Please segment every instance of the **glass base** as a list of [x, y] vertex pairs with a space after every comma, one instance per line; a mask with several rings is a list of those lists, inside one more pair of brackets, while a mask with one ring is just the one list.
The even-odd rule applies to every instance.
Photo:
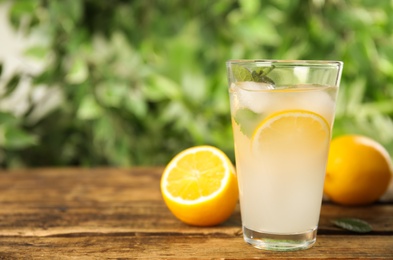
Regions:
[[303, 250], [312, 247], [316, 240], [317, 229], [316, 228], [304, 233], [286, 234], [275, 234], [263, 233], [251, 230], [243, 226], [243, 235], [246, 242], [259, 249], [279, 251], [288, 251]]

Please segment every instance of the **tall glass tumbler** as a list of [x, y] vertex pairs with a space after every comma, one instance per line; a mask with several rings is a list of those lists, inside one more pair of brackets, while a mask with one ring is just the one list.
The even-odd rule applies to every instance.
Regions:
[[244, 240], [257, 248], [271, 250], [296, 250], [309, 248], [315, 243], [322, 199], [327, 159], [335, 111], [336, 99], [342, 71], [343, 63], [338, 61], [276, 60], [231, 60], [226, 63], [228, 78], [237, 173], [239, 186], [241, 214]]

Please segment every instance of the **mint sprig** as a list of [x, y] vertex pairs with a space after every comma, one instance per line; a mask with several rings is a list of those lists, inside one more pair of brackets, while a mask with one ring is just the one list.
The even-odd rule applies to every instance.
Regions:
[[338, 227], [351, 231], [359, 233], [367, 233], [372, 231], [372, 228], [370, 224], [363, 220], [355, 218], [340, 218], [332, 220], [332, 223]]

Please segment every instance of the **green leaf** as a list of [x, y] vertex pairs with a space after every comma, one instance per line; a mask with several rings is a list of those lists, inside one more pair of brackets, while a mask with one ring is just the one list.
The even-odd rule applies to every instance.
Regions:
[[242, 133], [249, 137], [251, 137], [255, 129], [261, 120], [263, 116], [262, 114], [258, 114], [247, 108], [242, 108], [238, 110], [237, 111], [234, 117], [235, 122], [238, 124]]
[[87, 120], [96, 119], [102, 116], [102, 109], [96, 101], [92, 96], [85, 96], [81, 102], [80, 106], [77, 112], [77, 118], [83, 120]]
[[30, 134], [22, 129], [12, 126], [10, 127], [6, 127], [4, 130], [4, 141], [3, 145], [7, 148], [10, 149], [20, 149], [28, 147], [37, 144], [37, 137], [31, 134]]
[[0, 125], [4, 125], [8, 124], [9, 125], [16, 124], [18, 120], [15, 116], [10, 113], [6, 112], [4, 112], [0, 111]]
[[232, 71], [234, 76], [237, 81], [253, 81], [253, 79], [252, 72], [248, 69], [242, 66], [236, 65], [235, 64], [232, 68]]
[[3, 69], [3, 65], [4, 64], [0, 63], [0, 77], [1, 77]]
[[240, 0], [239, 3], [242, 10], [246, 15], [255, 15], [260, 9], [260, 5], [261, 5], [260, 1], [254, 1], [244, 0]]
[[332, 221], [333, 224], [341, 228], [351, 231], [359, 233], [367, 233], [372, 231], [372, 228], [370, 224], [363, 220], [355, 218], [339, 218], [337, 219], [332, 220]]
[[274, 84], [274, 81], [268, 77], [267, 76], [274, 68], [274, 66], [268, 67], [260, 67], [253, 70], [247, 68], [242, 66], [236, 65], [235, 64], [232, 68], [233, 74], [237, 82], [238, 81], [248, 81], [261, 82], [265, 83]]
[[88, 78], [89, 74], [88, 66], [87, 65], [86, 61], [81, 58], [77, 59], [76, 58], [71, 66], [69, 73], [66, 76], [66, 81], [72, 84], [78, 84], [82, 83]]
[[24, 55], [28, 56], [29, 57], [38, 59], [42, 59], [47, 55], [49, 51], [48, 47], [42, 46], [32, 46], [24, 51]]
[[158, 101], [168, 99], [175, 99], [181, 96], [180, 87], [176, 82], [167, 77], [158, 74], [156, 75], [152, 75], [149, 79], [149, 81], [147, 85], [143, 88], [143, 92], [147, 98], [152, 99], [150, 100]]
[[275, 84], [273, 80], [268, 77], [267, 78], [267, 74], [271, 72], [274, 68], [274, 66], [270, 66], [272, 67], [262, 67], [258, 68], [252, 72], [253, 81], [258, 82], [260, 82], [272, 84], [274, 85]]
[[136, 91], [133, 93], [130, 96], [129, 94], [129, 99], [127, 103], [126, 101], [126, 108], [134, 114], [140, 118], [146, 117], [146, 116], [148, 112], [148, 105], [145, 99], [145, 97]]
[[17, 87], [20, 81], [20, 75], [15, 74], [8, 82], [6, 85], [6, 89], [5, 93], [2, 94], [3, 97], [7, 97], [14, 92], [14, 91]]
[[9, 11], [9, 17], [11, 21], [13, 26], [16, 27], [20, 24], [21, 24], [24, 17], [26, 20], [26, 16], [33, 16], [34, 12], [37, 9], [38, 3], [39, 5], [38, 1], [33, 1], [24, 0], [20, 1], [13, 1]]

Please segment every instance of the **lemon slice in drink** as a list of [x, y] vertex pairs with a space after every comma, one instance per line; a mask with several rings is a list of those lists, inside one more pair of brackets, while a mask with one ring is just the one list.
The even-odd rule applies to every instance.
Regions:
[[267, 156], [278, 161], [281, 159], [289, 159], [293, 162], [298, 162], [306, 156], [319, 156], [321, 151], [326, 153], [330, 140], [330, 127], [326, 119], [320, 115], [311, 111], [305, 110], [285, 110], [273, 114], [264, 119], [256, 128], [252, 136], [251, 147], [253, 154], [260, 156]]
[[181, 152], [172, 159], [165, 169], [161, 179], [161, 192], [165, 202], [172, 213], [180, 220], [188, 224], [199, 226], [209, 226], [216, 225], [226, 220], [232, 213], [238, 201], [238, 193], [237, 180], [234, 167], [226, 155], [220, 150], [211, 146], [197, 146], [185, 150]]

